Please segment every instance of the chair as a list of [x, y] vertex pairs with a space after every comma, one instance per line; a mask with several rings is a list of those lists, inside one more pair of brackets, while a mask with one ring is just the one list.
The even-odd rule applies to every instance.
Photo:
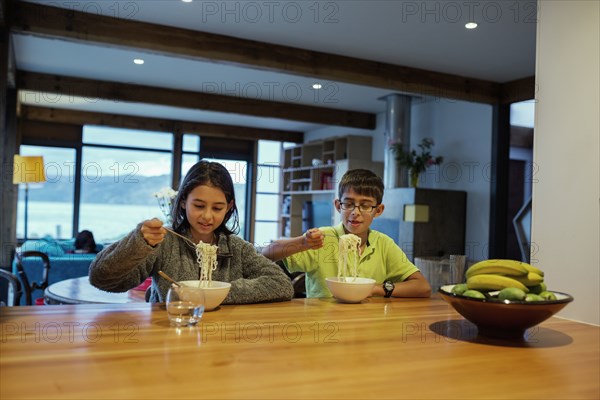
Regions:
[[290, 279], [294, 290], [294, 298], [306, 298], [305, 277], [306, 273], [302, 272], [298, 272], [290, 273], [285, 266], [284, 262], [280, 260], [275, 262], [283, 271]]
[[[20, 253], [16, 253], [16, 261], [17, 259], [16, 267], [23, 289], [25, 295], [26, 305], [32, 305], [32, 292], [37, 289], [44, 291], [48, 286], [50, 266], [50, 261], [47, 254], [37, 251], [25, 251]], [[39, 283], [35, 282], [30, 283], [23, 266], [22, 261], [28, 257], [39, 257], [42, 259], [43, 267], [43, 272], [42, 279]]]
[[0, 278], [6, 279], [8, 283], [7, 298], [7, 303], [4, 303], [4, 301], [0, 301], [0, 306], [12, 306], [19, 305], [22, 294], [22, 289], [21, 284], [17, 276], [7, 270], [0, 268]]
[[294, 297], [297, 298], [306, 298], [306, 290], [305, 279], [306, 275], [303, 271], [298, 273], [294, 273], [295, 276], [293, 277], [292, 281], [292, 285], [294, 289]]

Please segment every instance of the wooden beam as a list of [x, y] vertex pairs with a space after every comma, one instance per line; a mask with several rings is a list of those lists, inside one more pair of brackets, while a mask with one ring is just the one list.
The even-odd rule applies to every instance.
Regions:
[[250, 140], [270, 140], [303, 143], [303, 132], [277, 130], [205, 123], [132, 116], [52, 108], [21, 105], [19, 118], [24, 121], [35, 121], [75, 125], [96, 125], [152, 131], [169, 132], [175, 132], [179, 130], [185, 133], [194, 133], [205, 136]]
[[349, 111], [320, 107], [271, 101], [258, 100], [238, 97], [171, 89], [70, 77], [18, 71], [17, 86], [19, 90], [38, 92], [47, 92], [68, 97], [78, 96], [88, 99], [103, 99], [119, 102], [132, 102], [162, 105], [207, 111], [222, 112], [299, 121], [318, 124], [343, 126], [364, 129], [374, 129], [376, 124], [376, 115], [368, 113]]
[[519, 147], [533, 149], [533, 140], [534, 130], [533, 128], [518, 126], [510, 125], [510, 147]]
[[66, 142], [67, 143], [80, 143], [82, 138], [82, 126], [77, 124], [41, 121], [26, 119], [27, 120], [19, 119], [18, 125], [24, 142], [27, 142], [28, 144], [45, 145], [52, 143]]
[[16, 222], [17, 210], [18, 185], [14, 185], [12, 181], [13, 161], [14, 154], [18, 152], [19, 140], [16, 129], [17, 92], [11, 87], [9, 75], [10, 69], [10, 37], [7, 22], [6, 6], [7, 0], [0, 0], [0, 162], [2, 166], [0, 198], [0, 244], [0, 266], [7, 267], [11, 264], [14, 251], [17, 246]]
[[500, 96], [500, 84], [488, 81], [432, 71], [284, 46], [197, 31], [104, 16], [26, 2], [16, 1], [10, 29], [14, 32], [60, 38], [66, 40], [92, 42], [122, 48], [134, 48], [159, 54], [205, 60], [227, 64], [368, 86], [415, 94], [495, 104]]
[[535, 76], [525, 78], [508, 82], [501, 84], [499, 104], [507, 104], [535, 99], [536, 90], [535, 83]]

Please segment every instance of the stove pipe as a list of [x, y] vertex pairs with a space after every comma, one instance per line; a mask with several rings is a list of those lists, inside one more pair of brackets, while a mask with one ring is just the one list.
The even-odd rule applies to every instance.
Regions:
[[392, 94], [382, 98], [386, 100], [386, 117], [385, 124], [386, 146], [384, 158], [384, 183], [386, 188], [408, 187], [408, 172], [406, 168], [398, 168], [395, 158], [397, 156], [391, 151], [390, 144], [397, 143], [401, 143], [403, 152], [409, 151], [410, 147], [411, 100], [410, 96], [396, 94]]

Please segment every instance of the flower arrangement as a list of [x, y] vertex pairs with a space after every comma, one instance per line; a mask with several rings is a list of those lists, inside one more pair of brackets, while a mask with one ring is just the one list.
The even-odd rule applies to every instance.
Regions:
[[397, 160], [398, 164], [409, 169], [410, 171], [410, 181], [411, 187], [417, 187], [419, 174], [423, 172], [429, 167], [435, 165], [440, 165], [443, 161], [443, 157], [440, 156], [436, 157], [432, 156], [430, 150], [434, 143], [432, 139], [428, 138], [424, 138], [418, 146], [421, 151], [419, 155], [415, 150], [403, 152], [401, 143], [390, 143], [390, 150], [396, 155], [395, 159]]
[[172, 217], [171, 210], [173, 202], [177, 195], [177, 191], [174, 191], [171, 187], [166, 187], [154, 193], [154, 197], [156, 197], [158, 202], [159, 207], [161, 211], [165, 217], [165, 221], [168, 225], [172, 225]]

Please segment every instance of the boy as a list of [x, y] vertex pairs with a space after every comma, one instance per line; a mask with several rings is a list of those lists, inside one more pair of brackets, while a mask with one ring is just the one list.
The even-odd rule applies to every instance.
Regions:
[[381, 179], [371, 171], [363, 169], [348, 170], [340, 181], [338, 191], [339, 198], [334, 201], [335, 208], [341, 215], [341, 223], [334, 227], [312, 228], [299, 237], [274, 241], [262, 250], [263, 255], [275, 261], [282, 259], [289, 272], [306, 271], [306, 287], [307, 297], [333, 297], [326, 284], [325, 278], [338, 276], [338, 241], [340, 236], [349, 233], [356, 235], [361, 239], [358, 273], [360, 277], [372, 278], [377, 282], [372, 291], [372, 296], [397, 297], [429, 297], [431, 293], [430, 285], [414, 264], [409, 261], [405, 254], [394, 242], [391, 238], [382, 233], [370, 229], [371, 221], [383, 213], [384, 206], [382, 202], [384, 186]]

